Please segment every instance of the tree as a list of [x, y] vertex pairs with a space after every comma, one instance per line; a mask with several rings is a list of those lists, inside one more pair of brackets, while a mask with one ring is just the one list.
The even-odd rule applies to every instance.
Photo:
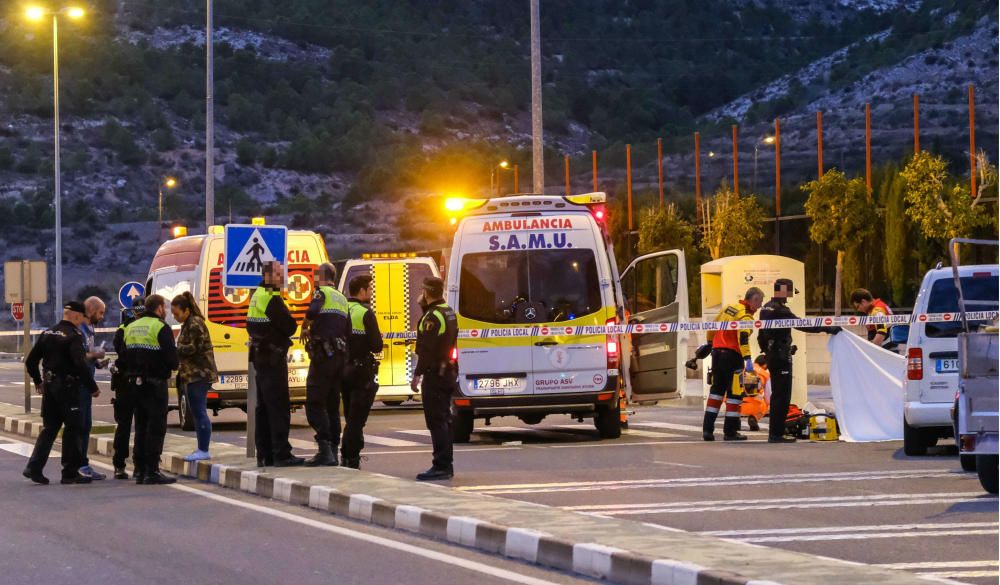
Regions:
[[690, 223], [679, 215], [676, 205], [672, 203], [663, 208], [648, 209], [641, 215], [639, 223], [639, 239], [638, 246], [640, 255], [662, 250], [673, 249], [689, 250], [694, 244], [694, 228]]
[[991, 218], [979, 204], [982, 199], [973, 197], [965, 186], [952, 184], [947, 168], [947, 163], [942, 157], [923, 151], [915, 154], [901, 173], [905, 186], [906, 215], [915, 222], [924, 236], [930, 239], [944, 240], [956, 237], [967, 237], [977, 227], [988, 225]]
[[905, 191], [902, 178], [896, 172], [881, 185], [884, 191], [881, 199], [885, 207], [884, 226], [884, 256], [885, 272], [890, 285], [893, 302], [898, 306], [904, 304], [904, 292], [906, 281], [906, 261], [910, 254], [912, 242], [908, 242], [909, 224], [905, 215]]
[[744, 255], [750, 253], [763, 236], [762, 224], [764, 219], [764, 212], [756, 198], [752, 196], [741, 197], [724, 182], [705, 206], [705, 223], [704, 236], [700, 244], [710, 253], [713, 260], [722, 257]]
[[810, 237], [814, 242], [826, 245], [837, 253], [835, 280], [834, 290], [835, 294], [834, 305], [836, 316], [841, 314], [841, 287], [844, 255], [847, 250], [856, 246], [874, 230], [876, 216], [874, 204], [870, 201], [864, 180], [858, 177], [848, 180], [843, 172], [832, 168], [820, 179], [808, 182], [801, 188], [809, 195], [805, 205], [805, 212], [811, 218]]

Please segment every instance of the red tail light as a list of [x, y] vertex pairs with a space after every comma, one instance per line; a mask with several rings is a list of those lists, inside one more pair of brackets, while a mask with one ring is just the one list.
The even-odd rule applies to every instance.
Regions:
[[923, 363], [922, 348], [914, 348], [910, 347], [907, 352], [907, 378], [910, 380], [922, 380], [923, 376]]
[[[620, 351], [618, 337], [617, 335], [606, 335], [606, 342], [607, 364], [608, 369], [619, 367], [620, 359]], [[606, 326], [612, 326], [617, 323], [616, 318], [606, 320]]]
[[457, 362], [458, 353], [457, 352], [457, 347], [454, 347], [451, 352], [451, 361], [453, 362]]
[[590, 210], [592, 214], [595, 219], [599, 224], [603, 224], [606, 219], [606, 207], [603, 205], [590, 205]]

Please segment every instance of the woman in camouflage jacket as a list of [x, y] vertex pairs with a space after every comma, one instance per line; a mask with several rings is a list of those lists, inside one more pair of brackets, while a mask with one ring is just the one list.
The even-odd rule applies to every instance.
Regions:
[[218, 376], [215, 362], [212, 342], [202, 314], [191, 292], [185, 292], [172, 299], [171, 310], [174, 317], [182, 326], [177, 342], [177, 351], [180, 363], [178, 376], [195, 424], [197, 439], [197, 449], [183, 459], [187, 461], [197, 461], [211, 458], [208, 452], [212, 427], [207, 411], [207, 395]]

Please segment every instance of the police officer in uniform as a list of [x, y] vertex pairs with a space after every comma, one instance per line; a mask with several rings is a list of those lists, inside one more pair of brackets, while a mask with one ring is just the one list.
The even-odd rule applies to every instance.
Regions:
[[319, 452], [304, 464], [307, 466], [338, 466], [336, 453], [340, 438], [341, 425], [339, 412], [343, 369], [346, 362], [348, 329], [348, 299], [333, 286], [337, 277], [336, 267], [329, 263], [324, 263], [317, 268], [315, 281], [317, 289], [308, 309], [302, 328], [302, 337], [310, 356], [306, 393], [306, 414], [308, 422], [315, 432]]
[[164, 322], [166, 314], [166, 301], [161, 295], [153, 294], [144, 299], [144, 315], [126, 326], [124, 331], [125, 359], [127, 365], [126, 378], [129, 390], [135, 400], [136, 432], [137, 439], [133, 457], [136, 469], [135, 478], [137, 484], [162, 485], [176, 482], [176, 478], [162, 474], [159, 469], [160, 459], [167, 428], [168, 396], [167, 384], [172, 372], [178, 368], [178, 357], [172, 329]]
[[[740, 424], [740, 408], [742, 401], [742, 387], [734, 384], [734, 376], [742, 371], [753, 372], [749, 342], [751, 329], [727, 329], [720, 331], [707, 331], [707, 339], [712, 345], [712, 381], [703, 422], [703, 440], [714, 441], [714, 426], [724, 399], [726, 403], [726, 412], [724, 426], [724, 441], [742, 441], [748, 438], [739, 432]], [[743, 300], [723, 308], [715, 320], [720, 321], [753, 321], [753, 316], [763, 302], [764, 293], [757, 286], [748, 289]]]
[[273, 465], [279, 467], [302, 465], [305, 460], [292, 454], [289, 441], [290, 413], [287, 355], [297, 323], [282, 299], [281, 290], [284, 281], [283, 268], [279, 261], [271, 261], [263, 264], [261, 285], [256, 289], [250, 301], [247, 317], [247, 330], [250, 337], [250, 350], [249, 359], [255, 366], [258, 404], [255, 411], [257, 460], [259, 466]]
[[[770, 421], [768, 443], [795, 443], [797, 438], [785, 436], [785, 426], [792, 393], [792, 358], [797, 349], [792, 343], [791, 328], [770, 328], [759, 330], [758, 341], [761, 351], [765, 355], [771, 379]], [[773, 320], [798, 319], [787, 305], [787, 300], [793, 296], [795, 291], [793, 281], [785, 278], [775, 280], [773, 298], [761, 309], [760, 320]], [[795, 329], [810, 333], [826, 333], [835, 334], [841, 331], [841, 327], [796, 327]]]
[[451, 402], [457, 383], [458, 367], [452, 355], [456, 347], [458, 330], [456, 313], [443, 301], [444, 283], [440, 278], [431, 277], [424, 280], [422, 302], [424, 313], [419, 323], [416, 350], [418, 360], [411, 386], [415, 392], [419, 385], [421, 391], [426, 425], [431, 434], [433, 446], [433, 463], [431, 468], [417, 475], [416, 480], [425, 481], [449, 479], [453, 477], [453, 447]]
[[375, 380], [379, 364], [375, 356], [382, 351], [383, 341], [376, 317], [370, 308], [372, 276], [366, 274], [353, 277], [348, 285], [348, 315], [350, 327], [348, 363], [345, 370], [344, 379], [343, 401], [346, 421], [341, 449], [344, 467], [360, 469], [360, 453], [364, 446], [363, 430], [379, 386]]
[[[124, 336], [125, 328], [144, 314], [144, 306], [141, 298], [135, 298], [131, 308], [122, 310], [121, 323], [115, 334], [113, 345], [118, 357], [111, 368], [111, 388], [114, 395], [112, 402], [116, 425], [113, 444], [114, 448], [113, 461], [115, 479], [125, 480], [129, 478], [125, 468], [125, 462], [129, 455], [129, 440], [136, 408], [136, 398], [132, 393], [126, 379], [127, 366]], [[140, 434], [135, 437], [136, 454], [144, 450], [144, 437]], [[132, 457], [135, 464], [135, 474], [140, 475], [144, 474], [136, 457]]]
[[[93, 397], [97, 397], [100, 392], [87, 364], [83, 338], [80, 328], [86, 318], [84, 304], [72, 300], [64, 306], [63, 321], [45, 331], [27, 356], [25, 367], [35, 386], [36, 392], [43, 396], [41, 411], [43, 428], [37, 439], [31, 456], [23, 473], [24, 477], [40, 484], [48, 484], [49, 480], [43, 475], [43, 470], [61, 427], [65, 426], [61, 456], [63, 484], [83, 484], [92, 482], [90, 478], [79, 473], [82, 452], [79, 445], [82, 429], [79, 389], [81, 385], [89, 389]], [[40, 372], [40, 363], [44, 373]]]

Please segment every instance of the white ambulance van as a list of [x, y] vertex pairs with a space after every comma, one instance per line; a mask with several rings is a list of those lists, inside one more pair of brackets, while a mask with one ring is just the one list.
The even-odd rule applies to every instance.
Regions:
[[[419, 257], [414, 253], [382, 253], [377, 254], [363, 254], [361, 259], [347, 260], [341, 273], [339, 289], [345, 296], [349, 296], [348, 283], [356, 276], [368, 273], [372, 278], [372, 290], [371, 307], [376, 317], [383, 336], [388, 332], [401, 333], [415, 330], [422, 313], [419, 303], [424, 278], [441, 276], [436, 262], [431, 257]], [[378, 357], [380, 364], [376, 380], [379, 386], [376, 398], [389, 406], [398, 406], [408, 399], [419, 399], [419, 392], [413, 392], [410, 386], [416, 364], [415, 339], [384, 339], [383, 351]]]
[[[192, 291], [205, 317], [213, 344], [219, 376], [208, 396], [208, 408], [215, 413], [224, 408], [236, 407], [245, 410], [248, 375], [246, 316], [252, 290], [222, 287], [224, 237], [223, 226], [210, 226], [209, 234], [180, 237], [163, 243], [152, 260], [146, 282], [146, 291], [164, 296], [169, 304], [173, 297], [185, 291]], [[313, 280], [316, 266], [328, 260], [325, 245], [321, 236], [315, 232], [289, 230], [288, 235], [287, 273], [288, 285], [282, 296], [300, 326], [313, 294]], [[293, 338], [294, 344], [289, 352], [289, 380], [291, 403], [297, 408], [305, 403], [305, 386], [309, 363], [308, 355], [298, 340], [298, 330]], [[184, 430], [193, 430], [193, 420], [183, 392], [177, 392], [171, 382], [171, 392], [177, 395], [176, 407]], [[177, 327], [168, 309], [167, 322]]]
[[[654, 333], [657, 349], [650, 348], [647, 358], [636, 351], [648, 345], [641, 335], [624, 349], [619, 335], [583, 335], [580, 327], [632, 322], [645, 324], [662, 323], [687, 317], [686, 284], [683, 252], [660, 252], [637, 258], [620, 277], [605, 224], [606, 198], [604, 192], [572, 196], [520, 195], [489, 199], [450, 199], [445, 203], [456, 227], [447, 278], [447, 303], [456, 310], [460, 330], [484, 331], [458, 339], [459, 395], [454, 400], [456, 442], [468, 442], [475, 420], [514, 415], [527, 424], [536, 424], [549, 414], [567, 414], [580, 420], [592, 417], [602, 438], [620, 437], [622, 400], [655, 400], [676, 394], [678, 367], [677, 342], [669, 343], [671, 333]], [[629, 365], [637, 359], [648, 365], [642, 378], [629, 377]], [[506, 336], [504, 330], [530, 328], [530, 334], [517, 337]], [[635, 307], [644, 315], [632, 316], [625, 307]], [[621, 284], [628, 283], [630, 297], [624, 296]]]

